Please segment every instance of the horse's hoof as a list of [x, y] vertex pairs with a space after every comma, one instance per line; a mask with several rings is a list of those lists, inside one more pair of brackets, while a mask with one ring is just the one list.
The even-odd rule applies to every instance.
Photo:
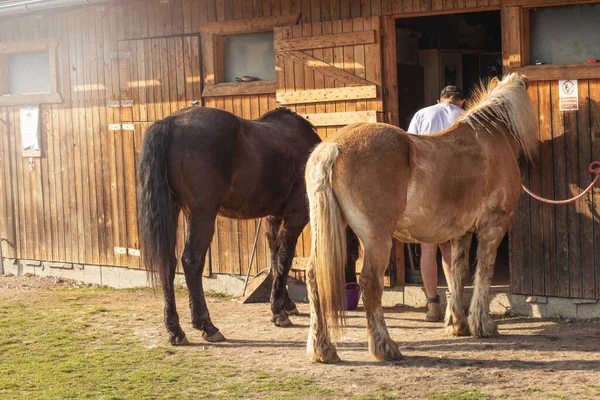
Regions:
[[484, 338], [499, 336], [497, 323], [490, 318], [486, 319], [482, 319], [481, 321], [477, 321], [473, 319], [469, 319], [469, 325], [470, 331], [474, 336]]
[[316, 356], [316, 360], [315, 361], [328, 364], [331, 364], [340, 362], [341, 360], [337, 353], [335, 349], [327, 349], [326, 351], [321, 354]]
[[293, 316], [300, 315], [299, 311], [298, 311], [297, 307], [294, 307], [292, 310], [288, 311], [285, 312], [289, 315], [287, 316]]
[[385, 354], [384, 355], [384, 361], [392, 361], [402, 359], [403, 357], [402, 353], [400, 352], [398, 348], [396, 348], [389, 351]]
[[400, 359], [403, 357], [402, 353], [400, 352], [398, 344], [391, 340], [389, 342], [385, 342], [380, 348], [380, 351], [376, 352], [371, 352], [374, 358], [379, 361], [392, 361]]
[[210, 342], [221, 342], [226, 340], [224, 336], [217, 330], [218, 331], [209, 336], [206, 332], [202, 332], [202, 338], [207, 341]]
[[187, 337], [183, 336], [183, 338], [171, 337], [170, 340], [171, 345], [176, 346], [190, 345], [188, 340]]
[[470, 331], [468, 326], [465, 322], [460, 324], [452, 324], [447, 326], [446, 329], [449, 334], [453, 336], [468, 336], [470, 335]]
[[286, 317], [284, 318], [278, 316], [273, 321], [276, 326], [281, 327], [289, 327], [293, 325], [290, 319]]

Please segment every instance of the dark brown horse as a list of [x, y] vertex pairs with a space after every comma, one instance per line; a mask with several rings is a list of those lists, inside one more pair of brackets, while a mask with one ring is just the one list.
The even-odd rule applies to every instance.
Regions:
[[286, 287], [287, 278], [298, 237], [309, 220], [304, 177], [304, 168], [310, 152], [321, 140], [307, 120], [284, 108], [277, 109], [266, 114], [256, 121], [245, 120], [223, 110], [196, 107], [182, 110], [154, 123], [147, 131], [141, 147], [138, 183], [138, 217], [140, 233], [142, 261], [154, 283], [160, 278], [165, 300], [165, 323], [172, 344], [186, 344], [187, 340], [180, 326], [176, 309], [173, 285], [176, 267], [175, 245], [179, 212], [183, 211], [189, 228], [183, 254], [181, 259], [188, 288], [193, 327], [202, 331], [203, 338], [208, 341], [222, 341], [224, 337], [211, 321], [202, 286], [202, 275], [206, 254], [212, 239], [217, 215], [239, 219], [266, 217], [268, 240], [274, 277], [271, 298], [272, 321], [278, 326], [291, 326], [288, 315], [298, 312], [295, 305], [290, 299]]

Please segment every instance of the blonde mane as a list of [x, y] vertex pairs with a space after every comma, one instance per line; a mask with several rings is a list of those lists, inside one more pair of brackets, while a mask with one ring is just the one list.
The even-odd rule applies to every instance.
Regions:
[[525, 80], [516, 73], [511, 73], [501, 80], [494, 79], [487, 84], [481, 84], [474, 94], [471, 109], [459, 120], [468, 124], [476, 131], [476, 123], [491, 133], [490, 127], [500, 128], [499, 124], [504, 124], [510, 133], [519, 143], [523, 152], [529, 161], [537, 154], [539, 140], [538, 133], [537, 119], [531, 99], [526, 89], [527, 85]]

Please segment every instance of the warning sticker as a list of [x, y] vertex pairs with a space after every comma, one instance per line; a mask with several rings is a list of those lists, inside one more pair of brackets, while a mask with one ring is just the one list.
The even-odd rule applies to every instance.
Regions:
[[562, 111], [578, 110], [578, 85], [577, 80], [559, 80], [559, 110]]

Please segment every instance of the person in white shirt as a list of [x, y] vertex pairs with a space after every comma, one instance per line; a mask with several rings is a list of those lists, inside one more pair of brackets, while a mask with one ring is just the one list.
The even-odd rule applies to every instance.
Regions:
[[[446, 129], [462, 116], [464, 112], [463, 108], [465, 97], [462, 91], [454, 86], [446, 86], [442, 91], [437, 104], [419, 110], [413, 117], [409, 126], [408, 132], [412, 134], [434, 134]], [[421, 243], [421, 252], [420, 268], [427, 299], [427, 308], [426, 321], [433, 322], [440, 321], [443, 317], [437, 292], [437, 283], [438, 279], [437, 268], [437, 254], [438, 246], [442, 254], [443, 268], [448, 286], [448, 293], [452, 291], [451, 284], [451, 247], [450, 242], [437, 244]]]

